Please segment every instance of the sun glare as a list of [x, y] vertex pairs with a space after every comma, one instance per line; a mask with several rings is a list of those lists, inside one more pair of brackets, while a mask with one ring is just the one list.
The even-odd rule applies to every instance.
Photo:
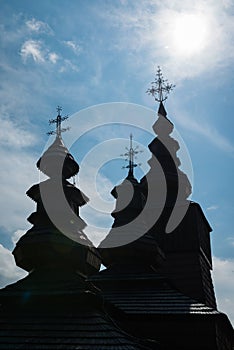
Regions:
[[178, 55], [187, 56], [191, 56], [196, 54], [202, 51], [206, 47], [208, 34], [208, 23], [204, 15], [186, 14], [181, 14], [176, 17], [173, 27], [173, 42], [174, 50]]

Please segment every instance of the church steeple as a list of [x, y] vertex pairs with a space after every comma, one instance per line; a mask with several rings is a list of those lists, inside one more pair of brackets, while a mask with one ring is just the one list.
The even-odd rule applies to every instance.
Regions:
[[138, 164], [135, 163], [135, 156], [142, 151], [133, 146], [133, 137], [130, 133], [130, 143], [126, 153], [122, 155], [128, 162], [127, 166], [123, 167], [129, 170], [126, 178], [118, 185], [114, 187], [111, 193], [116, 200], [116, 205], [114, 210], [111, 214], [114, 220], [111, 230], [99, 246], [99, 250], [103, 260], [103, 264], [107, 266], [112, 266], [129, 271], [133, 268], [140, 272], [147, 270], [151, 265], [156, 266], [161, 263], [164, 257], [163, 253], [159, 248], [153, 237], [147, 234], [147, 226], [145, 220], [145, 216], [142, 212], [145, 202], [145, 198], [141, 186], [138, 181], [134, 176], [134, 169]]
[[33, 186], [27, 191], [27, 195], [37, 203], [36, 211], [29, 216], [28, 220], [33, 226], [18, 242], [13, 252], [16, 262], [16, 264], [27, 271], [39, 271], [46, 268], [51, 269], [55, 271], [60, 269], [65, 270], [77, 271], [84, 276], [99, 269], [100, 262], [98, 255], [93, 246], [83, 231], [86, 226], [85, 222], [79, 215], [79, 208], [87, 203], [88, 199], [86, 195], [79, 190], [76, 186], [66, 180], [78, 173], [80, 167], [64, 144], [60, 133], [68, 129], [61, 128], [61, 122], [68, 117], [61, 117], [61, 107], [57, 107], [58, 116], [54, 119], [50, 120], [50, 123], [56, 123], [56, 131], [50, 133], [56, 135], [55, 139], [51, 146], [47, 149], [37, 162], [37, 167], [50, 178]]
[[147, 175], [142, 178], [141, 182], [145, 195], [147, 196], [148, 191], [155, 191], [155, 200], [161, 205], [165, 202], [165, 206], [169, 206], [173, 207], [176, 201], [186, 201], [188, 196], [191, 194], [191, 185], [186, 175], [180, 169], [180, 161], [177, 156], [177, 152], [179, 149], [179, 143], [169, 135], [173, 132], [174, 127], [173, 123], [167, 118], [167, 113], [163, 102], [168, 98], [168, 94], [172, 91], [175, 85], [169, 84], [162, 74], [160, 67], [158, 67], [155, 81], [152, 83], [152, 87], [146, 91], [146, 92], [154, 97], [155, 101], [159, 102], [158, 113], [158, 118], [152, 127], [157, 136], [148, 146], [152, 154], [151, 158], [148, 162], [151, 168]]
[[180, 147], [178, 142], [171, 135], [174, 128], [173, 123], [169, 120], [163, 103], [167, 98], [168, 93], [174, 88], [174, 85], [168, 83], [163, 77], [160, 69], [158, 69], [154, 86], [146, 92], [150, 93], [159, 104], [158, 113], [158, 118], [154, 124], [153, 129], [157, 136], [148, 146], [152, 154], [151, 159], [147, 162], [150, 166], [150, 170], [141, 180], [142, 187], [144, 195], [147, 197], [150, 193], [153, 199], [148, 207], [150, 217], [155, 218], [155, 222], [149, 231], [166, 255], [165, 261], [160, 268], [159, 271], [169, 277], [181, 292], [210, 306], [215, 307], [216, 305], [211, 276], [210, 271], [212, 267], [209, 236], [211, 229], [200, 207], [197, 203], [191, 202], [188, 198], [192, 190], [190, 182], [187, 176], [180, 168], [180, 159], [176, 156]]
[[[141, 211], [143, 207], [144, 202], [144, 198], [141, 192], [140, 186], [138, 181], [134, 176], [134, 169], [137, 165], [135, 162], [135, 157], [140, 151], [137, 146], [135, 148], [133, 145], [133, 137], [130, 133], [130, 140], [129, 147], [126, 147], [127, 152], [120, 156], [126, 157], [127, 165], [122, 167], [128, 169], [128, 173], [125, 179], [118, 185], [114, 187], [111, 193], [116, 200], [116, 205], [115, 209], [111, 214], [114, 218], [113, 229], [102, 243], [102, 245], [106, 245], [109, 247], [122, 245], [130, 242], [135, 239], [128, 238], [131, 237], [131, 233], [125, 231], [124, 226], [126, 223], [131, 222], [138, 216]], [[111, 243], [106, 243], [111, 239], [114, 238], [114, 241]]]
[[13, 252], [17, 265], [29, 272], [28, 276], [5, 288], [0, 291], [0, 322], [1, 326], [0, 339], [0, 348], [45, 349], [51, 348], [56, 349], [114, 349], [122, 350], [127, 349], [138, 350], [149, 349], [146, 342], [129, 335], [121, 330], [113, 321], [107, 312], [100, 290], [87, 280], [88, 276], [99, 271], [101, 258], [96, 250], [83, 232], [86, 223], [79, 217], [79, 208], [89, 200], [82, 192], [66, 180], [79, 170], [78, 165], [63, 143], [61, 136], [62, 128], [58, 119], [56, 131], [56, 138], [54, 142], [44, 153], [38, 162], [39, 169], [49, 176], [49, 179], [33, 186], [27, 192], [28, 196], [35, 201], [37, 205], [36, 212], [30, 215], [28, 219], [33, 226], [18, 242]]

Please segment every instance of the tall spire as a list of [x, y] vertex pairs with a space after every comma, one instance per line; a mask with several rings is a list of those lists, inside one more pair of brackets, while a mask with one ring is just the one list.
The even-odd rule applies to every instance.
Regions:
[[68, 116], [66, 116], [62, 117], [61, 115], [62, 107], [58, 106], [57, 109], [58, 116], [54, 119], [50, 119], [49, 122], [50, 125], [55, 123], [56, 125], [56, 130], [54, 131], [50, 131], [46, 134], [51, 135], [57, 134], [56, 135], [57, 137], [61, 137], [61, 133], [66, 131], [70, 129], [69, 127], [65, 128], [61, 128], [61, 123], [67, 119], [68, 119]]
[[123, 154], [121, 154], [121, 156], [126, 157], [126, 162], [128, 159], [128, 164], [127, 166], [123, 166], [123, 168], [125, 168], [129, 169], [128, 176], [129, 177], [134, 177], [133, 169], [139, 165], [141, 164], [138, 164], [134, 163], [134, 158], [137, 158], [134, 156], [143, 151], [138, 150], [137, 151], [138, 147], [137, 145], [134, 149], [133, 146], [133, 136], [134, 135], [130, 134], [130, 143], [129, 148], [126, 147], [127, 152]]
[[[61, 122], [68, 117], [61, 117], [61, 107], [57, 107], [58, 114], [57, 118], [50, 121], [52, 123], [56, 123], [56, 131], [50, 133], [56, 135], [55, 140], [43, 154], [37, 162], [37, 167], [50, 178], [34, 185], [27, 191], [27, 195], [37, 203], [36, 211], [29, 216], [28, 220], [33, 226], [17, 243], [13, 252], [17, 265], [27, 271], [41, 271], [42, 267], [55, 271], [59, 270], [60, 268], [73, 271], [76, 270], [83, 276], [99, 269], [99, 258], [96, 259], [96, 254], [90, 241], [83, 231], [86, 226], [85, 222], [79, 215], [79, 208], [88, 202], [88, 198], [74, 185], [66, 180], [77, 174], [80, 167], [62, 141], [61, 132], [66, 131], [61, 128]], [[91, 256], [92, 262], [87, 260]]]
[[145, 92], [154, 97], [155, 101], [157, 101], [161, 103], [167, 99], [170, 92], [171, 91], [172, 91], [175, 86], [176, 85], [170, 84], [169, 84], [167, 79], [164, 79], [160, 66], [158, 66], [158, 67], [155, 79], [151, 84], [152, 86]]
[[[160, 217], [160, 210], [167, 207], [170, 212], [175, 215], [167, 215], [168, 217], [164, 224], [164, 228], [166, 232], [171, 232], [175, 226], [175, 223], [183, 214], [177, 215], [176, 209], [181, 212], [178, 203], [182, 204], [186, 211], [189, 202], [187, 199], [191, 192], [191, 185], [187, 176], [180, 169], [180, 160], [177, 154], [180, 148], [179, 144], [171, 135], [174, 129], [174, 125], [167, 117], [167, 113], [163, 104], [163, 102], [167, 99], [168, 95], [176, 85], [169, 84], [162, 74], [160, 67], [158, 67], [155, 80], [152, 84], [151, 89], [147, 89], [147, 93], [152, 95], [157, 102], [159, 102], [158, 114], [158, 118], [155, 122], [152, 127], [157, 136], [148, 146], [152, 154], [152, 158], [148, 162], [150, 169], [148, 173], [141, 179], [142, 188], [145, 195], [147, 198], [149, 192], [155, 199], [152, 206], [154, 213], [149, 214], [153, 217], [164, 218], [163, 214]], [[174, 220], [174, 216], [176, 216], [176, 220]]]

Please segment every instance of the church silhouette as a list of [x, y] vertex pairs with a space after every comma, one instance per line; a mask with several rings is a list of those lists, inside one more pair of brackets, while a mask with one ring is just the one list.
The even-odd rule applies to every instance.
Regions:
[[[26, 277], [0, 290], [0, 349], [24, 349], [105, 350], [164, 349], [193, 350], [197, 349], [216, 350], [234, 350], [234, 332], [228, 317], [217, 309], [211, 274], [212, 262], [210, 239], [211, 228], [199, 204], [187, 199], [191, 193], [191, 184], [186, 174], [181, 170], [178, 156], [179, 144], [171, 135], [174, 125], [168, 118], [164, 103], [169, 93], [175, 87], [165, 80], [159, 67], [153, 85], [148, 91], [159, 104], [158, 117], [153, 126], [156, 136], [148, 146], [152, 156], [148, 162], [150, 169], [139, 182], [134, 175], [135, 161], [134, 157], [137, 152], [133, 147], [131, 134], [128, 152], [127, 178], [110, 192], [117, 201], [113, 214], [114, 222], [108, 234], [96, 248], [84, 233], [86, 224], [79, 214], [79, 208], [88, 202], [87, 196], [68, 180], [79, 172], [79, 166], [63, 142], [61, 123], [67, 118], [61, 116], [61, 107], [57, 109], [57, 117], [49, 122], [56, 125], [54, 141], [37, 162], [38, 169], [47, 175], [48, 179], [32, 186], [26, 193], [36, 204], [36, 210], [27, 220], [33, 225], [18, 241], [13, 251], [16, 264], [29, 273]], [[106, 268], [100, 269], [102, 263]]]

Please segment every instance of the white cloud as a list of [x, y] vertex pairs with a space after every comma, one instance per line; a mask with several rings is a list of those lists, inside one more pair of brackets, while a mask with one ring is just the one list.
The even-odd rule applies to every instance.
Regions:
[[[0, 130], [0, 150], [1, 166], [2, 164], [0, 175], [0, 205], [1, 209], [0, 214], [0, 221], [2, 226], [8, 231], [13, 232], [19, 228], [26, 229], [29, 225], [26, 219], [31, 212], [34, 211], [35, 206], [31, 200], [25, 195], [26, 190], [30, 187], [33, 181], [37, 181], [38, 177], [38, 173], [35, 166], [36, 159], [30, 154], [26, 148], [30, 146], [35, 145], [38, 140], [32, 131], [25, 129], [17, 122], [6, 115], [4, 117], [0, 118], [2, 127]], [[9, 221], [9, 214], [11, 219]]]
[[50, 52], [48, 56], [49, 56], [49, 61], [54, 64], [56, 64], [59, 58], [59, 56], [54, 52]]
[[228, 9], [233, 6], [233, 1], [231, 0], [221, 0], [222, 4], [223, 2], [224, 7]]
[[16, 266], [14, 259], [14, 258], [11, 252], [0, 244], [0, 287], [3, 287], [18, 280], [19, 279], [24, 277], [28, 274], [25, 271], [20, 268]]
[[15, 231], [13, 235], [12, 236], [12, 241], [14, 245], [18, 242], [18, 240], [27, 232], [24, 230], [18, 229], [20, 230]]
[[[38, 40], [27, 40], [22, 46], [20, 52], [20, 54], [24, 63], [30, 58], [32, 58], [35, 63], [44, 63], [49, 62], [55, 64], [56, 64], [59, 58], [58, 54], [54, 52], [52, 52], [46, 47], [45, 46], [43, 42]], [[70, 62], [70, 67], [72, 67], [74, 71], [76, 68], [74, 64], [74, 68]]]
[[218, 309], [228, 315], [232, 323], [234, 323], [234, 297], [233, 299], [234, 293], [234, 259], [222, 259], [217, 257], [213, 257], [213, 261], [214, 267], [213, 272], [215, 289], [218, 305]]
[[[92, 155], [88, 158], [89, 157], [85, 157], [81, 164], [81, 168], [79, 176], [79, 185], [86, 194], [90, 199], [90, 205], [97, 210], [104, 213], [109, 212], [113, 209], [113, 201], [110, 192], [114, 186], [110, 180], [99, 172], [101, 168], [105, 163], [103, 162], [103, 158], [97, 154], [96, 155], [94, 151], [90, 153]], [[93, 166], [91, 163], [93, 159]]]
[[67, 41], [63, 41], [63, 42], [67, 47], [71, 48], [74, 53], [77, 54], [77, 55], [81, 53], [82, 49], [80, 45], [79, 45], [74, 41], [69, 40]]
[[102, 228], [90, 226], [87, 226], [84, 231], [86, 235], [96, 248], [97, 247], [98, 247], [102, 240], [106, 237], [110, 230], [110, 228]]
[[[89, 197], [90, 201], [86, 205], [81, 208], [80, 213], [82, 219], [84, 219], [88, 226], [86, 227], [84, 231], [87, 235], [94, 245], [98, 245], [104, 238], [109, 231], [111, 226], [113, 222], [113, 219], [110, 214], [114, 210], [115, 204], [114, 199], [110, 193], [114, 186], [108, 178], [98, 172], [103, 164], [102, 161], [103, 159], [96, 154], [92, 155], [91, 153], [91, 164], [90, 164], [90, 159], [84, 160], [81, 165], [81, 168], [79, 176], [79, 186], [85, 194]], [[92, 160], [96, 159], [95, 160], [94, 164], [92, 164]]]
[[21, 148], [30, 146], [36, 143], [37, 141], [37, 137], [31, 132], [29, 132], [22, 127], [19, 123], [19, 122], [14, 121], [11, 119], [6, 115], [7, 116], [0, 117], [1, 124], [0, 133], [0, 144], [2, 147], [13, 148]]
[[206, 210], [217, 210], [219, 207], [220, 206], [214, 205], [211, 206], [206, 208]]
[[1, 166], [2, 166], [0, 174], [0, 205], [1, 209], [0, 214], [0, 221], [2, 226], [7, 229], [7, 231], [13, 232], [19, 229], [26, 229], [31, 226], [26, 219], [35, 209], [35, 204], [31, 199], [26, 196], [25, 192], [29, 189], [33, 182], [38, 182], [38, 172], [35, 165], [36, 159], [31, 155], [21, 149], [12, 151], [1, 148], [0, 151]]
[[20, 53], [22, 58], [24, 62], [26, 62], [28, 58], [32, 57], [35, 62], [37, 63], [41, 63], [45, 62], [45, 54], [41, 46], [42, 46], [41, 41], [32, 40], [28, 40], [22, 45]]
[[26, 25], [32, 32], [41, 33], [52, 34], [53, 32], [49, 25], [46, 23], [42, 21], [36, 20], [35, 18], [31, 18], [33, 19], [26, 21]]
[[228, 241], [230, 245], [234, 247], [234, 237], [228, 237], [226, 240]]
[[69, 59], [65, 59], [63, 63], [63, 64], [59, 70], [60, 73], [63, 73], [69, 71], [79, 72], [79, 67], [70, 60]]
[[203, 136], [210, 142], [218, 148], [226, 152], [233, 153], [234, 151], [234, 145], [224, 136], [210, 123], [209, 124], [203, 121], [202, 123], [198, 121], [194, 120], [195, 119], [191, 117], [187, 114], [188, 113], [183, 111], [183, 108], [177, 106], [176, 108], [175, 103], [176, 105], [175, 99], [173, 103], [175, 107], [175, 110], [179, 110], [178, 111], [175, 115], [176, 122], [182, 126], [186, 129], [190, 130]]

